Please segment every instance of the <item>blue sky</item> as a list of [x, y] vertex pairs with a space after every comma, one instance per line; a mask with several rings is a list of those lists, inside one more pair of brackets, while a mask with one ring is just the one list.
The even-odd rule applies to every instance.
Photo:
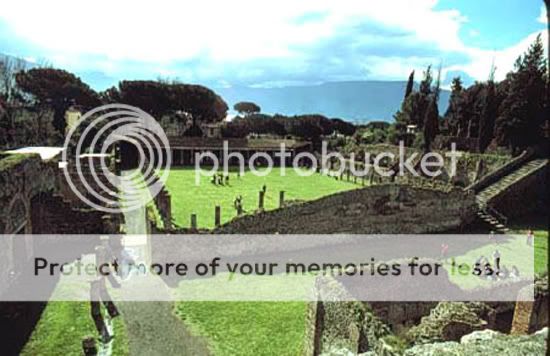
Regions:
[[515, 58], [525, 50], [539, 32], [546, 36], [546, 17], [541, 0], [289, 0], [268, 1], [248, 0], [220, 1], [216, 0], [180, 1], [157, 0], [153, 2], [96, 0], [92, 1], [37, 1], [11, 1], [0, 6], [0, 52], [25, 58], [31, 61], [48, 63], [74, 72], [97, 89], [103, 89], [123, 79], [143, 79], [170, 78], [216, 87], [242, 85], [265, 87], [273, 86], [311, 84], [329, 81], [354, 80], [405, 80], [412, 69], [420, 71], [429, 64], [442, 65], [444, 82], [448, 83], [453, 75], [460, 74], [468, 82], [487, 79], [493, 59], [497, 67], [497, 79], [502, 78], [512, 68]]

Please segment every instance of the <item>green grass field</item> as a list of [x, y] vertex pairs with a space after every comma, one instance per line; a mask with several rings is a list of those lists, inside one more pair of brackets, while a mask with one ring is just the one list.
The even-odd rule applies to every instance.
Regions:
[[177, 313], [194, 332], [207, 337], [214, 355], [301, 355], [305, 333], [306, 302], [186, 302], [177, 304]]
[[[98, 335], [90, 314], [90, 303], [86, 302], [49, 302], [46, 307], [38, 324], [20, 355], [26, 356], [37, 355], [82, 355], [82, 340], [86, 337], [94, 337], [97, 339]], [[112, 355], [121, 356], [129, 354], [126, 332], [123, 321], [120, 316], [114, 320], [114, 326], [115, 336]]]
[[267, 190], [264, 203], [265, 210], [277, 209], [279, 203], [279, 194], [281, 190], [285, 191], [285, 201], [305, 201], [317, 199], [327, 195], [360, 187], [360, 185], [345, 181], [340, 181], [317, 173], [309, 177], [303, 177], [299, 175], [292, 169], [286, 169], [286, 176], [281, 176], [280, 169], [276, 168], [267, 176], [263, 177], [256, 176], [248, 172], [239, 179], [234, 171], [230, 173], [229, 185], [220, 186], [211, 183], [209, 177], [201, 177], [199, 186], [195, 184], [195, 172], [193, 168], [175, 168], [170, 170], [170, 175], [166, 185], [172, 196], [172, 214], [177, 224], [183, 227], [190, 227], [190, 214], [197, 213], [198, 227], [203, 228], [214, 228], [214, 221], [215, 205], [221, 205], [221, 223], [228, 222], [236, 216], [236, 211], [233, 205], [235, 198], [241, 194], [243, 198], [243, 206], [246, 213], [253, 213], [258, 207], [259, 192], [265, 183]]
[[548, 246], [549, 232], [547, 224], [547, 216], [535, 216], [530, 219], [528, 219], [512, 222], [510, 226], [512, 234], [518, 234], [526, 236], [528, 230], [532, 229], [535, 236], [534, 245], [534, 257], [535, 261], [534, 272], [537, 274], [548, 272], [548, 257], [549, 259]]

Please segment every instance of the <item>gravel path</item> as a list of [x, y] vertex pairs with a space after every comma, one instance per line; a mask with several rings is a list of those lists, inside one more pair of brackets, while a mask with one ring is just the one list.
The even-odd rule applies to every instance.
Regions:
[[[209, 355], [206, 341], [202, 338], [191, 335], [183, 323], [174, 313], [174, 302], [124, 302], [117, 305], [123, 317], [129, 339], [130, 355], [154, 356], [159, 355]], [[145, 207], [124, 214], [127, 234], [146, 234], [146, 218]]]
[[148, 356], [159, 355], [209, 355], [206, 343], [203, 339], [191, 335], [178, 317], [173, 314], [173, 303], [169, 302], [126, 302], [124, 303], [119, 303], [119, 308], [122, 314], [127, 330], [129, 341], [131, 355], [144, 355]]

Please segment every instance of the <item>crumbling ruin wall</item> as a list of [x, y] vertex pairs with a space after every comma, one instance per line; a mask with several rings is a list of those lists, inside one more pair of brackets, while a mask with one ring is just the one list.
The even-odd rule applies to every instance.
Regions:
[[332, 277], [318, 277], [316, 284], [316, 289], [319, 294], [319, 302], [311, 304], [310, 308], [315, 308], [315, 329], [308, 334], [309, 338], [305, 343], [315, 346], [307, 348], [307, 355], [328, 354], [357, 354], [369, 351], [373, 351], [377, 354], [391, 355], [390, 348], [387, 343], [393, 335], [389, 327], [375, 315], [368, 304], [353, 299], [342, 285]]
[[488, 304], [479, 302], [440, 302], [433, 308], [428, 316], [422, 318], [420, 324], [413, 327], [407, 332], [407, 338], [414, 344], [423, 344], [436, 342], [453, 341], [459, 341], [461, 337], [474, 331], [478, 330], [495, 328], [496, 320], [496, 312]]
[[57, 188], [57, 178], [54, 163], [42, 162], [40, 155], [28, 154], [13, 154], [5, 157], [0, 157], [0, 207], [2, 207], [2, 213], [0, 216], [0, 226], [4, 227], [0, 234], [9, 234], [17, 232], [23, 223], [27, 224], [24, 232], [29, 233], [33, 232], [30, 223], [30, 199], [41, 192], [54, 192]]
[[471, 221], [475, 215], [475, 196], [471, 193], [456, 189], [448, 191], [420, 188], [397, 184], [384, 184], [335, 194], [313, 201], [288, 206], [275, 210], [237, 218], [213, 231], [222, 234], [263, 234], [270, 233], [293, 234], [354, 233], [426, 233], [441, 232], [456, 229]]
[[[29, 234], [88, 234], [119, 233], [119, 228], [121, 224], [121, 216], [76, 206], [63, 198], [60, 188], [65, 182], [56, 160], [44, 161], [36, 154], [11, 154], [0, 158], [0, 206], [3, 212], [0, 216], [0, 234], [6, 235], [0, 242], [0, 283], [5, 286], [9, 286], [14, 282], [14, 278], [17, 274], [18, 267], [33, 256], [35, 241]], [[49, 240], [48, 243], [55, 243]]]
[[401, 331], [419, 323], [422, 317], [429, 315], [431, 310], [437, 305], [437, 302], [402, 302], [398, 303], [380, 302], [370, 302], [369, 304], [374, 314], [386, 323], [392, 330], [394, 332], [399, 334]]
[[543, 355], [547, 354], [547, 347], [548, 327], [547, 327], [531, 335], [513, 336], [504, 334], [488, 329], [480, 331], [475, 331], [462, 337], [459, 342], [454, 341], [417, 345], [406, 350], [403, 355], [408, 356], [441, 355], [491, 355], [495, 354], [510, 355]]
[[70, 203], [64, 200], [59, 196], [55, 196], [48, 194], [40, 194], [32, 199], [32, 208], [31, 219], [33, 222], [33, 234], [96, 234], [119, 233], [118, 225], [120, 227], [122, 216], [119, 214], [109, 214], [104, 212], [83, 207], [75, 207]]
[[[0, 217], [0, 234], [6, 234], [0, 241], [0, 281], [3, 291], [26, 281], [21, 280], [20, 268], [32, 257], [36, 244], [61, 244], [56, 238], [61, 234], [84, 234], [119, 233], [122, 216], [109, 214], [82, 207], [79, 200], [73, 202], [66, 200], [72, 193], [59, 169], [57, 160], [43, 161], [39, 155], [29, 154], [0, 155], [0, 206], [2, 210]], [[5, 334], [4, 338], [11, 341], [1, 350], [6, 354], [18, 354], [30, 335], [39, 319], [46, 303], [32, 302], [2, 302], [0, 306], [0, 329]], [[39, 240], [23, 234], [56, 234]], [[60, 253], [70, 253], [71, 249], [64, 243], [63, 249], [59, 249]], [[56, 286], [53, 284], [47, 287], [52, 289]]]

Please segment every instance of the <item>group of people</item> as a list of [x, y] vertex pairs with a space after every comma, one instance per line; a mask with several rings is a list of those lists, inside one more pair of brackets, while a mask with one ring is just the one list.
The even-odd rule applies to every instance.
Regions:
[[520, 272], [516, 264], [509, 268], [505, 265], [501, 265], [501, 256], [500, 252], [497, 248], [493, 253], [493, 260], [492, 265], [488, 258], [482, 255], [476, 261], [475, 266], [481, 270], [479, 277], [484, 278], [492, 280], [503, 280], [507, 279], [516, 280], [520, 278]]
[[[210, 182], [215, 185], [225, 186], [229, 186], [230, 184], [230, 174], [220, 173], [216, 173], [211, 176], [211, 178]], [[242, 174], [241, 172], [237, 172], [235, 175], [237, 179], [241, 178]]]
[[221, 173], [216, 173], [218, 174], [214, 174], [211, 178], [211, 183], [215, 185], [219, 185], [224, 186], [224, 185], [229, 186], [230, 178], [229, 179], [229, 174], [225, 175]]

